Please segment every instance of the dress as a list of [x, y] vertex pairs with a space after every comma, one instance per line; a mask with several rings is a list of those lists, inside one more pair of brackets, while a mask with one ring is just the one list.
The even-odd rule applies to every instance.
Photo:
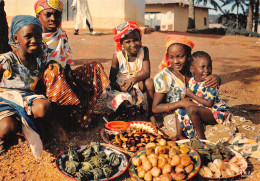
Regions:
[[73, 0], [71, 7], [72, 6], [77, 7], [76, 22], [76, 24], [75, 29], [79, 29], [82, 24], [83, 28], [86, 28], [86, 21], [87, 19], [90, 25], [90, 28], [93, 28], [92, 18], [91, 17], [88, 4], [88, 0]]
[[[115, 52], [119, 63], [119, 69], [116, 82], [120, 85], [122, 82], [136, 76], [140, 75], [143, 71], [142, 67], [143, 65], [144, 53], [144, 49], [145, 48], [141, 47], [134, 62], [128, 62], [128, 61], [125, 57], [122, 51]], [[128, 100], [131, 105], [139, 105], [143, 102], [144, 98], [144, 96], [138, 85], [138, 83], [136, 83], [133, 87], [133, 89], [129, 92], [121, 92], [117, 90], [114, 89], [109, 85], [106, 89], [107, 106], [114, 111], [118, 110], [117, 109], [124, 100]]]
[[41, 61], [41, 58], [37, 58], [38, 70], [31, 71], [25, 67], [17, 56], [12, 52], [10, 52], [0, 55], [0, 63], [5, 71], [2, 78], [0, 85], [0, 120], [7, 117], [19, 115], [22, 122], [22, 131], [29, 143], [33, 153], [36, 158], [42, 153], [43, 147], [42, 142], [38, 133], [36, 127], [33, 122], [29, 116], [32, 115], [31, 108], [33, 100], [38, 99], [47, 99], [42, 95], [37, 95], [33, 92], [39, 79], [40, 70], [43, 65]]
[[[194, 78], [191, 78], [187, 86], [194, 94], [205, 99], [214, 99], [214, 103], [212, 107], [211, 108], [205, 107], [211, 110], [214, 117], [218, 124], [222, 124], [226, 117], [228, 116], [229, 112], [228, 113], [229, 106], [225, 104], [222, 100], [219, 99], [219, 88], [206, 88], [205, 86], [205, 82], [196, 82]], [[187, 137], [189, 138], [194, 136], [195, 132], [191, 121], [188, 115], [187, 114], [186, 109], [181, 108], [177, 110], [176, 111], [176, 115], [177, 114], [184, 132]], [[192, 100], [196, 103], [200, 106], [206, 107], [204, 105], [200, 104], [194, 100]]]
[[65, 75], [60, 73], [56, 67], [51, 70], [47, 68], [44, 73], [44, 83], [46, 87], [46, 95], [50, 101], [54, 102], [60, 106], [73, 106], [65, 112], [68, 114], [67, 119], [77, 121], [83, 127], [87, 127], [90, 122], [93, 111], [97, 103], [98, 99], [101, 95], [103, 91], [109, 84], [109, 80], [107, 76], [104, 71], [103, 65], [99, 62], [91, 62], [78, 67], [74, 70], [70, 70], [70, 66], [73, 62], [71, 58], [72, 54], [71, 49], [69, 45], [66, 33], [60, 28], [56, 31], [58, 32], [43, 34], [43, 40], [46, 45], [44, 49], [44, 55], [45, 63], [48, 64], [52, 60], [57, 61], [65, 70]]
[[[164, 102], [167, 103], [171, 103], [175, 102], [180, 101], [185, 94], [186, 92], [186, 87], [184, 83], [171, 72], [168, 68], [164, 68], [162, 71], [155, 76], [154, 81], [155, 91], [158, 93], [166, 94]], [[171, 113], [170, 113], [166, 115], [162, 114], [164, 121], [164, 126], [166, 129], [165, 131], [170, 135], [175, 136], [176, 132], [176, 124], [175, 115]]]

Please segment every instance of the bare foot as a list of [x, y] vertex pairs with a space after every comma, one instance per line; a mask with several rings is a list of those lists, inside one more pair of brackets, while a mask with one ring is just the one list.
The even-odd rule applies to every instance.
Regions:
[[157, 121], [154, 115], [150, 117], [150, 120], [153, 126], [157, 127], [155, 128], [159, 128], [163, 127], [163, 123], [159, 121]]

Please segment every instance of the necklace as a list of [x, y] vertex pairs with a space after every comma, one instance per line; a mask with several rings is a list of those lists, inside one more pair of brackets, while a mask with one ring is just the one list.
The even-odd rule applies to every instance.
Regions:
[[132, 77], [136, 77], [137, 73], [137, 63], [135, 59], [134, 63], [134, 71], [132, 72], [130, 67], [128, 55], [126, 50], [125, 52], [126, 62], [127, 64], [129, 77], [131, 78]]
[[[32, 71], [27, 67], [25, 66], [20, 58], [19, 53], [17, 48], [16, 52], [19, 63], [25, 67], [29, 70]], [[39, 69], [39, 67], [37, 61], [36, 62], [36, 69], [35, 70], [31, 70], [34, 71]]]

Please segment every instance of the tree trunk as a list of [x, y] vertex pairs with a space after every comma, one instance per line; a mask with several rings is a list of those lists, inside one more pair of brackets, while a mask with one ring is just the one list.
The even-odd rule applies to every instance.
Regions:
[[254, 19], [255, 21], [254, 32], [257, 32], [258, 30], [258, 26], [259, 12], [259, 0], [256, 0], [255, 7]]
[[189, 9], [188, 24], [187, 29], [188, 31], [193, 30], [196, 28], [195, 25], [195, 13], [194, 4], [194, 0], [189, 0]]
[[6, 18], [6, 14], [4, 10], [4, 1], [0, 0], [0, 54], [5, 53], [12, 50], [9, 44], [8, 43], [8, 26]]
[[236, 21], [237, 21], [236, 24], [236, 29], [239, 29], [239, 16], [238, 11], [239, 5], [237, 3], [237, 8]]
[[249, 10], [247, 19], [247, 23], [246, 30], [248, 31], [252, 31], [253, 25], [253, 16], [254, 2], [253, 1], [255, 0], [250, 0], [249, 4], [249, 8], [248, 6]]

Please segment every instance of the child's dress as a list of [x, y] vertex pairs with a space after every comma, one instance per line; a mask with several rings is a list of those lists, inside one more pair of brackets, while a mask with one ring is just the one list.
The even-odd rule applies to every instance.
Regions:
[[[128, 61], [125, 57], [122, 51], [118, 51], [116, 54], [119, 64], [119, 69], [116, 82], [120, 85], [122, 82], [127, 80], [133, 77], [135, 77], [141, 74], [143, 70], [142, 68], [143, 64], [144, 54], [144, 49], [145, 48], [141, 47], [138, 53], [136, 60], [133, 62], [128, 62]], [[138, 85], [138, 83], [136, 83], [133, 87], [133, 89], [129, 92], [121, 92], [112, 88], [110, 85], [106, 88], [107, 102], [107, 106], [111, 109], [115, 111], [117, 110], [117, 109], [124, 100], [128, 100], [131, 105], [140, 105], [143, 101], [144, 97], [143, 94]]]
[[31, 108], [32, 104], [35, 99], [47, 99], [42, 95], [38, 95], [33, 92], [37, 83], [39, 79], [40, 70], [42, 66], [41, 58], [37, 58], [37, 65], [38, 69], [34, 71], [30, 71], [29, 69], [25, 67], [19, 58], [12, 52], [10, 52], [0, 55], [0, 63], [5, 71], [2, 78], [0, 85], [0, 120], [11, 116], [15, 116], [19, 115], [22, 123], [22, 129], [23, 133], [30, 144], [30, 146], [35, 157], [39, 156], [43, 148], [42, 142], [38, 133], [36, 127], [31, 119], [32, 112]]
[[[212, 107], [211, 108], [205, 107], [207, 108], [211, 110], [213, 115], [215, 119], [218, 124], [222, 124], [226, 117], [228, 116], [229, 112], [228, 113], [229, 106], [225, 104], [222, 100], [219, 99], [219, 88], [206, 88], [205, 86], [205, 82], [196, 82], [194, 78], [192, 77], [189, 82], [187, 86], [194, 94], [205, 99], [214, 99], [214, 103]], [[181, 108], [177, 110], [176, 109], [176, 113], [180, 122], [182, 127], [185, 134], [188, 138], [195, 136], [195, 133], [192, 122], [187, 114], [186, 109]], [[205, 106], [193, 100], [193, 102], [197, 103], [199, 107], [200, 106], [206, 107]]]

